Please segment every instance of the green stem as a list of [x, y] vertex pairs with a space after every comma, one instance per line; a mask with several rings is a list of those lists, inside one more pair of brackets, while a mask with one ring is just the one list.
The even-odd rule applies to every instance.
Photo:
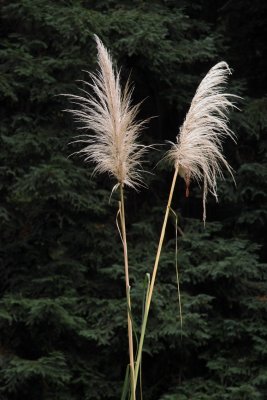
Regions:
[[168, 201], [166, 209], [163, 223], [160, 238], [156, 256], [153, 271], [149, 290], [145, 306], [143, 321], [141, 330], [141, 334], [139, 344], [138, 351], [135, 368], [135, 376], [134, 387], [136, 388], [139, 370], [142, 354], [143, 345], [145, 334], [148, 317], [155, 281], [158, 267], [164, 239], [166, 230], [167, 222], [171, 205], [172, 200], [176, 182], [178, 174], [178, 167], [176, 167], [173, 178]]
[[127, 240], [126, 233], [125, 215], [124, 200], [123, 183], [120, 186], [120, 199], [121, 203], [120, 208], [120, 215], [121, 223], [123, 248], [124, 254], [125, 276], [126, 291], [127, 307], [128, 334], [129, 350], [130, 366], [131, 388], [131, 400], [135, 400], [135, 386], [134, 384], [135, 380], [134, 357], [133, 339], [132, 328], [132, 323], [130, 313], [131, 308], [130, 291], [129, 275], [128, 256]]

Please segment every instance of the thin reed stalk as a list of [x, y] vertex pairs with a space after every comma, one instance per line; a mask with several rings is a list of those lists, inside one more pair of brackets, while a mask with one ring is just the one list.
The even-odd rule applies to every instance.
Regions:
[[180, 168], [176, 166], [173, 178], [170, 191], [167, 205], [164, 217], [161, 233], [155, 260], [152, 276], [148, 293], [145, 305], [144, 315], [142, 324], [139, 344], [136, 362], [135, 369], [135, 379], [134, 384], [135, 390], [137, 384], [138, 376], [142, 355], [143, 346], [146, 329], [147, 322], [153, 293], [155, 281], [157, 273], [159, 262], [166, 230], [167, 223], [168, 219], [175, 187], [179, 169]]
[[135, 387], [136, 387], [141, 360], [145, 333], [150, 306], [163, 243], [174, 190], [178, 174], [186, 181], [186, 192], [188, 197], [190, 180], [195, 179], [200, 182], [203, 178], [204, 183], [203, 198], [203, 220], [205, 225], [206, 215], [206, 198], [209, 190], [217, 200], [217, 176], [223, 177], [221, 167], [224, 166], [233, 177], [232, 170], [230, 166], [222, 154], [222, 140], [226, 137], [234, 138], [234, 134], [228, 127], [227, 111], [234, 106], [229, 98], [238, 96], [223, 93], [223, 86], [227, 80], [227, 76], [231, 72], [226, 62], [220, 62], [211, 69], [201, 82], [191, 103], [190, 107], [183, 124], [177, 137], [177, 142], [172, 144], [172, 148], [168, 152], [166, 158], [172, 161], [175, 170], [167, 204], [158, 247], [149, 290], [145, 306], [145, 310], [141, 329], [141, 333], [135, 369]]
[[122, 90], [120, 80], [120, 73], [113, 65], [111, 56], [99, 38], [95, 35], [98, 53], [97, 57], [98, 69], [96, 73], [89, 73], [90, 82], [83, 81], [84, 86], [81, 90], [82, 95], [67, 95], [73, 103], [74, 108], [66, 110], [74, 116], [75, 121], [79, 123], [79, 128], [84, 130], [84, 134], [79, 136], [73, 143], [79, 143], [85, 145], [75, 154], [83, 155], [86, 162], [92, 161], [95, 165], [94, 173], [107, 173], [117, 179], [111, 193], [120, 188], [120, 204], [119, 208], [120, 224], [119, 230], [123, 244], [127, 309], [128, 336], [131, 386], [131, 400], [135, 400], [135, 389], [134, 385], [135, 379], [133, 333], [132, 325], [128, 260], [123, 187], [126, 186], [136, 189], [142, 184], [141, 174], [142, 170], [142, 157], [146, 151], [146, 146], [138, 143], [139, 134], [146, 121], [136, 121], [139, 105], [132, 105], [131, 95], [133, 90], [128, 81]]
[[120, 184], [120, 211], [121, 231], [123, 247], [124, 256], [125, 276], [127, 307], [128, 336], [129, 353], [130, 365], [130, 370], [131, 392], [131, 400], [135, 400], [135, 388], [134, 384], [135, 380], [134, 355], [133, 338], [133, 334], [131, 316], [130, 314], [131, 310], [130, 287], [129, 276], [128, 253], [125, 218], [124, 195], [123, 184]]

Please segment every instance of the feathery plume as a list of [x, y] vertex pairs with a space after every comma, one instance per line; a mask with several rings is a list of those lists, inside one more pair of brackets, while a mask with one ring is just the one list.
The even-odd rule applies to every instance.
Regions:
[[145, 146], [137, 143], [139, 133], [145, 121], [139, 122], [135, 121], [136, 116], [139, 109], [139, 105], [131, 106], [131, 98], [132, 90], [127, 82], [124, 90], [121, 89], [120, 82], [120, 73], [113, 68], [111, 56], [99, 38], [95, 35], [98, 53], [98, 63], [99, 69], [97, 73], [88, 73], [91, 79], [91, 83], [83, 81], [91, 90], [92, 94], [83, 89], [84, 96], [68, 95], [74, 104], [78, 105], [79, 109], [66, 110], [73, 114], [75, 121], [81, 124], [81, 129], [89, 130], [95, 133], [82, 135], [81, 138], [72, 143], [82, 142], [86, 146], [74, 154], [82, 154], [85, 161], [91, 161], [96, 164], [95, 173], [107, 173], [113, 176], [117, 179], [118, 183], [114, 186], [113, 190], [122, 184], [135, 188], [142, 183], [140, 172], [141, 163], [140, 162], [142, 156], [145, 151]]
[[223, 177], [222, 169], [223, 165], [229, 172], [234, 180], [232, 169], [222, 154], [222, 140], [226, 137], [231, 137], [234, 141], [234, 133], [228, 128], [227, 124], [228, 120], [227, 115], [229, 108], [235, 107], [230, 98], [239, 96], [223, 93], [224, 85], [227, 81], [227, 77], [231, 72], [226, 62], [220, 62], [211, 68], [198, 87], [180, 131], [176, 143], [172, 143], [172, 147], [167, 154], [167, 158], [173, 162], [175, 167], [179, 169], [179, 175], [185, 179], [186, 185], [186, 195], [188, 196], [188, 190], [191, 179], [195, 179], [199, 182], [203, 180], [203, 218], [204, 224], [206, 219], [206, 199], [208, 191], [212, 193], [217, 201], [217, 176]]
[[135, 377], [134, 350], [131, 315], [130, 314], [131, 304], [128, 257], [128, 252], [126, 232], [124, 198], [124, 184], [136, 189], [142, 182], [140, 172], [142, 155], [146, 151], [146, 147], [137, 143], [140, 130], [146, 121], [137, 122], [135, 119], [140, 105], [131, 106], [131, 99], [132, 90], [127, 82], [125, 87], [122, 91], [120, 84], [120, 73], [113, 67], [111, 56], [99, 38], [95, 35], [98, 53], [98, 63], [99, 69], [95, 74], [89, 73], [92, 82], [83, 82], [89, 88], [91, 93], [83, 90], [84, 96], [68, 95], [74, 104], [78, 105], [78, 109], [66, 110], [72, 113], [76, 122], [81, 123], [81, 129], [93, 131], [93, 134], [86, 133], [73, 142], [85, 143], [85, 147], [75, 153], [84, 156], [85, 161], [91, 161], [96, 164], [94, 172], [107, 173], [116, 178], [117, 182], [111, 192], [120, 186], [120, 196], [119, 209], [117, 214], [120, 218], [120, 227], [116, 218], [117, 224], [123, 245], [126, 291], [129, 352], [131, 391], [131, 399], [135, 400]]

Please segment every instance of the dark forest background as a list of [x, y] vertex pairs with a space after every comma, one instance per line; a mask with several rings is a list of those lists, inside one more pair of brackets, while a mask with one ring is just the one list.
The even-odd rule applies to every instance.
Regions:
[[[192, 183], [189, 200], [185, 198], [184, 182], [179, 180], [173, 204], [179, 223], [179, 261], [183, 316], [183, 330], [181, 336], [175, 272], [175, 220], [170, 219], [146, 336], [142, 368], [143, 398], [147, 400], [267, 400], [267, 269], [264, 239], [267, 216], [266, 202], [267, 168], [266, 148], [267, 112], [267, 2], [259, 0], [133, 1], [47, 0], [1, 0], [0, 87], [1, 103], [0, 176], [1, 265], [0, 270], [0, 400], [90, 400], [119, 399], [128, 359], [122, 249], [116, 226], [117, 194], [108, 202], [113, 183], [106, 177], [91, 177], [92, 167], [69, 155], [79, 148], [68, 144], [77, 132], [71, 117], [62, 111], [70, 105], [62, 93], [79, 94], [77, 80], [88, 78], [84, 70], [96, 71], [95, 33], [101, 38], [122, 70], [123, 83], [129, 74], [135, 85], [134, 102], [145, 99], [139, 118], [154, 116], [141, 138], [143, 143], [163, 143], [167, 140], [174, 140], [198, 84], [209, 68], [219, 61], [227, 61], [233, 71], [227, 91], [244, 97], [236, 103], [241, 110], [230, 114], [230, 126], [237, 134], [237, 144], [225, 142], [224, 153], [235, 170], [236, 188], [229, 177], [219, 183], [219, 205], [209, 196], [207, 208], [207, 226], [203, 229], [201, 190]], [[154, 169], [164, 149], [150, 153], [146, 168], [154, 173], [146, 176], [148, 188], [138, 193], [127, 190], [127, 217], [134, 319], [139, 330], [145, 274], [151, 272], [172, 174], [170, 167], [162, 162]]]

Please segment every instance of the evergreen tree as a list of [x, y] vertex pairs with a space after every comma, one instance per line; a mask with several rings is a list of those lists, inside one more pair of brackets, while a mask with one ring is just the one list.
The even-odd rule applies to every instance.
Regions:
[[[109, 201], [111, 185], [105, 178], [91, 179], [92, 169], [70, 154], [78, 148], [68, 145], [75, 133], [71, 119], [61, 111], [69, 106], [60, 93], [77, 93], [75, 80], [84, 78], [83, 70], [94, 71], [96, 52], [92, 34], [98, 34], [122, 67], [123, 80], [132, 71], [136, 101], [148, 96], [143, 105], [143, 116], [159, 115], [150, 122], [143, 142], [161, 142], [175, 137], [197, 85], [210, 66], [223, 59], [234, 69], [231, 91], [243, 96], [242, 111], [232, 115], [232, 127], [238, 136], [238, 146], [225, 145], [228, 156], [236, 171], [237, 189], [227, 180], [219, 185], [219, 205], [209, 199], [206, 230], [201, 223], [201, 192], [196, 186], [190, 187], [190, 198], [185, 200], [183, 182], [179, 181], [173, 205], [178, 216], [178, 256], [182, 294], [183, 328], [180, 328], [175, 271], [175, 219], [170, 219], [146, 336], [142, 368], [144, 398], [153, 400], [196, 399], [265, 399], [267, 389], [266, 347], [267, 337], [266, 310], [266, 251], [263, 246], [266, 220], [266, 105], [266, 58], [265, 53], [266, 5], [262, 2], [235, 1], [222, 6], [220, 2], [154, 1], [81, 1], [13, 0], [2, 4], [0, 29], [3, 37], [0, 52], [2, 61], [0, 78], [1, 108], [1, 152], [0, 219], [1, 223], [0, 380], [0, 397], [4, 400], [116, 399], [120, 397], [127, 361], [126, 307], [124, 297], [123, 263], [119, 236], [116, 230], [117, 194]], [[153, 176], [148, 177], [149, 189], [137, 195], [128, 194], [127, 205], [133, 309], [137, 333], [140, 326], [145, 274], [151, 271], [170, 179], [168, 166], [160, 163]], [[162, 157], [156, 152], [150, 154], [149, 169]]]

